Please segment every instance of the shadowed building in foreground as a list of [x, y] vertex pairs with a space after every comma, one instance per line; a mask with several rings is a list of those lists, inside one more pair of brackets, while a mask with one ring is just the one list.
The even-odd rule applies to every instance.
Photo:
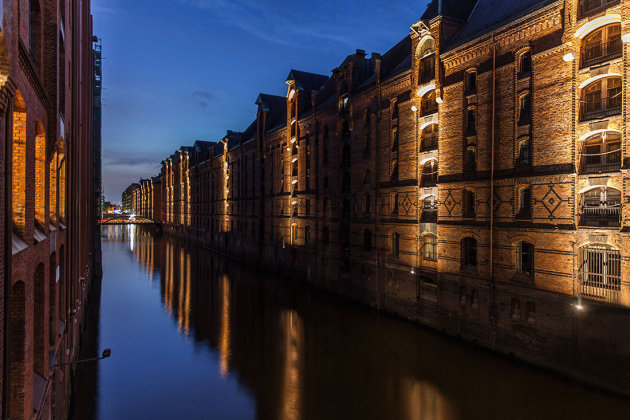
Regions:
[[76, 357], [88, 293], [95, 270], [94, 261], [98, 261], [93, 240], [100, 197], [99, 153], [93, 146], [93, 100], [101, 98], [92, 92], [97, 81], [94, 69], [94, 51], [89, 1], [58, 0], [0, 1], [1, 26], [0, 32], [0, 230], [0, 350], [2, 395], [0, 409], [2, 418], [62, 418], [66, 417], [72, 371], [69, 366], [57, 366]]

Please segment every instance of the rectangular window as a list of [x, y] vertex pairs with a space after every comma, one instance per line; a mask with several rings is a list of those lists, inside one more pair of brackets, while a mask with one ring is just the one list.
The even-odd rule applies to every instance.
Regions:
[[525, 125], [530, 124], [531, 120], [531, 94], [525, 94], [520, 97], [519, 114], [519, 120], [518, 125]]
[[424, 260], [429, 261], [437, 261], [438, 252], [437, 249], [437, 237], [430, 235], [424, 236], [423, 252], [423, 256]]
[[464, 213], [463, 218], [475, 218], [475, 195], [474, 191], [470, 190], [464, 190]]
[[466, 91], [467, 95], [475, 94], [477, 91], [477, 81], [476, 79], [477, 73], [473, 71], [467, 73], [466, 87]]
[[467, 136], [471, 136], [476, 135], [476, 119], [475, 110], [470, 108], [467, 112], [467, 129], [466, 134]]

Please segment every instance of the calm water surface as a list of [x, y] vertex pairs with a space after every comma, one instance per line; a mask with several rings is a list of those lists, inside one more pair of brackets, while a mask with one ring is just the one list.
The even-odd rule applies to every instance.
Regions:
[[106, 348], [112, 348], [112, 358], [78, 369], [72, 419], [411, 419], [603, 419], [630, 418], [630, 401], [607, 395], [413, 325], [257, 271], [227, 259], [135, 227], [106, 227], [102, 236], [104, 273], [100, 305], [92, 305], [90, 334], [85, 337], [83, 353], [88, 358]]

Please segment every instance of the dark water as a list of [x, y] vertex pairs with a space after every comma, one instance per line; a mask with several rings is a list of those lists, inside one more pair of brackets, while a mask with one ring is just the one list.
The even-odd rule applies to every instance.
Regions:
[[108, 227], [103, 234], [103, 276], [100, 315], [93, 312], [91, 322], [95, 325], [84, 346], [86, 357], [110, 346], [113, 357], [78, 371], [72, 417], [107, 419], [437, 419], [605, 419], [630, 418], [630, 401], [603, 394], [555, 376], [347, 302], [256, 271], [232, 261], [134, 227]]

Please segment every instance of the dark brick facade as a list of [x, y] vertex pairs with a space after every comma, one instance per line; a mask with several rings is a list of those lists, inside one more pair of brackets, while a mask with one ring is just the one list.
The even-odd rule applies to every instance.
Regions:
[[92, 278], [93, 240], [96, 220], [93, 187], [92, 113], [93, 43], [89, 1], [71, 1], [16, 0], [0, 2], [2, 18], [0, 33], [0, 156], [1, 175], [0, 190], [0, 303], [0, 348], [2, 397], [0, 401], [1, 418], [64, 418], [67, 414], [71, 377], [71, 368], [54, 366], [75, 359], [87, 294]]
[[[272, 269], [482, 345], [630, 394], [630, 382], [617, 373], [630, 371], [630, 360], [625, 352], [625, 329], [630, 326], [630, 244], [630, 203], [626, 117], [630, 4], [613, 1], [583, 17], [578, 11], [594, 2], [527, 0], [512, 15], [484, 0], [467, 9], [470, 17], [452, 16], [447, 1], [434, 1], [408, 35], [388, 52], [367, 57], [362, 50], [348, 56], [330, 77], [291, 70], [286, 98], [260, 94], [256, 120], [243, 132], [230, 132], [217, 143], [182, 147], [163, 163], [161, 175], [164, 229], [236, 258]], [[615, 358], [615, 366], [601, 359], [601, 342]]]

